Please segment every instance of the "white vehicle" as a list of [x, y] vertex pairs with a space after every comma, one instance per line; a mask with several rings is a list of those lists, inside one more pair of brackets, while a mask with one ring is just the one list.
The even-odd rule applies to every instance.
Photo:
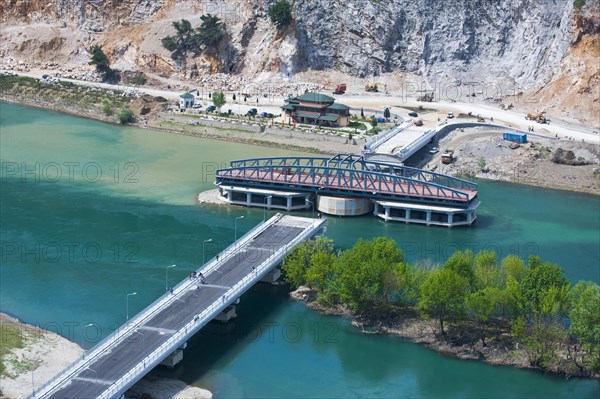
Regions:
[[448, 112], [447, 118], [450, 119], [454, 118], [454, 116], [453, 112]]

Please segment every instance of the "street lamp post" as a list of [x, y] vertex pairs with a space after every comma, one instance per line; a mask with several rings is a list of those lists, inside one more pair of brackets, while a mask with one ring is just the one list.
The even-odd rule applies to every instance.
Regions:
[[134, 293], [127, 294], [126, 297], [126, 319], [128, 322], [128, 306], [129, 296], [132, 296], [137, 294], [137, 292], [132, 292]]
[[237, 241], [237, 220], [239, 219], [243, 219], [244, 217], [244, 215], [240, 216], [235, 218], [234, 231], [234, 242]]
[[203, 266], [205, 263], [205, 244], [209, 242], [212, 242], [212, 239], [207, 239], [209, 240], [204, 240], [203, 243]]
[[93, 325], [93, 323], [89, 323], [82, 327], [81, 344], [81, 346], [83, 350], [83, 357], [85, 360], [86, 351], [84, 347], [83, 348], [84, 340], [84, 333], [85, 329]]
[[167, 266], [165, 269], [166, 272], [165, 277], [165, 292], [168, 291], [168, 269], [171, 268], [176, 267], [176, 265], [174, 264], [170, 266]]

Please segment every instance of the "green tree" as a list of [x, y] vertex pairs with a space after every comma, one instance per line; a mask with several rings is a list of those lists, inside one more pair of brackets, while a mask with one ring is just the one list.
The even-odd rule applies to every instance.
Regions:
[[333, 242], [325, 237], [320, 235], [316, 240], [309, 240], [297, 247], [291, 254], [287, 256], [282, 267], [285, 274], [285, 281], [290, 284], [293, 288], [296, 288], [307, 283], [306, 275], [307, 271], [311, 265], [312, 256], [318, 253], [333, 253]]
[[236, 94], [233, 94], [232, 100], [235, 102], [236, 100]]
[[469, 311], [478, 323], [480, 332], [480, 338], [484, 347], [487, 346], [485, 340], [487, 331], [491, 318], [497, 313], [501, 300], [502, 291], [496, 287], [486, 287], [471, 294], [468, 299]]
[[458, 250], [450, 256], [450, 258], [445, 262], [444, 267], [454, 271], [458, 274], [463, 277], [468, 281], [471, 286], [474, 282], [474, 274], [473, 267], [474, 259], [473, 252], [469, 250], [462, 251]]
[[197, 31], [199, 43], [204, 46], [210, 51], [214, 52], [225, 35], [223, 24], [219, 17], [209, 14], [201, 16], [201, 24]]
[[497, 256], [494, 251], [484, 250], [476, 255], [473, 262], [473, 280], [475, 289], [480, 290], [487, 287], [494, 287], [501, 288], [503, 280], [499, 269], [497, 266]]
[[507, 278], [506, 285], [501, 294], [500, 300], [501, 314], [508, 319], [515, 320], [521, 316], [524, 304], [523, 294], [520, 286], [517, 280], [513, 276], [509, 275]]
[[118, 119], [121, 124], [126, 124], [134, 121], [134, 115], [132, 111], [132, 110], [127, 107], [126, 107], [122, 109], [121, 110], [118, 115]]
[[190, 52], [197, 54], [199, 51], [200, 38], [199, 33], [192, 28], [191, 23], [187, 20], [183, 19], [180, 21], [174, 21], [172, 24], [176, 32], [174, 36], [167, 36], [161, 39], [162, 46], [173, 53], [171, 55], [173, 59], [182, 59]]
[[109, 116], [113, 114], [113, 111], [112, 104], [109, 100], [105, 99], [102, 103], [102, 112], [107, 116]]
[[108, 58], [102, 49], [99, 45], [94, 45], [91, 50], [91, 58], [88, 65], [94, 65], [98, 73], [102, 75], [102, 80], [109, 80], [114, 78], [114, 71], [110, 67]]
[[448, 320], [462, 314], [464, 310], [464, 304], [469, 287], [469, 283], [466, 278], [450, 268], [443, 268], [434, 270], [423, 283], [421, 290], [420, 300], [418, 305], [425, 316], [437, 318], [440, 324], [441, 334], [445, 336], [444, 321]]
[[396, 246], [394, 241], [385, 237], [379, 237], [371, 241], [359, 240], [352, 248], [345, 251], [338, 257], [335, 267], [335, 272], [339, 278], [339, 295], [341, 300], [360, 313], [368, 312], [376, 315], [386, 310], [393, 296], [398, 290], [398, 276], [402, 269], [403, 256], [401, 251]]
[[421, 288], [424, 282], [428, 277], [431, 272], [423, 267], [407, 265], [403, 274], [400, 276], [405, 278], [400, 281], [401, 288], [398, 294], [398, 300], [400, 304], [413, 306], [418, 304], [421, 294]]
[[271, 21], [274, 24], [279, 28], [286, 26], [292, 21], [292, 7], [290, 3], [286, 0], [279, 0], [270, 6], [268, 10], [268, 14]]
[[334, 270], [334, 266], [335, 258], [334, 254], [327, 251], [316, 252], [311, 258], [309, 267], [306, 272], [306, 280], [310, 287], [314, 289], [319, 293], [323, 293], [327, 287], [328, 282], [332, 278], [332, 274]]
[[482, 169], [482, 172], [485, 168], [487, 163], [485, 159], [486, 158], [480, 157], [478, 160], [478, 165], [481, 171]]
[[527, 269], [523, 260], [515, 255], [509, 255], [504, 258], [501, 263], [501, 267], [505, 280], [510, 276], [514, 278], [518, 284], [521, 282], [527, 273]]
[[384, 118], [389, 119], [391, 115], [389, 108], [384, 108]]
[[216, 108], [220, 110], [222, 106], [226, 104], [226, 100], [225, 96], [223, 92], [214, 92], [212, 95], [212, 100], [213, 104]]
[[570, 298], [572, 309], [569, 315], [571, 320], [570, 333], [575, 335], [587, 354], [587, 359], [584, 359], [585, 364], [595, 373], [600, 372], [600, 286], [594, 283], [580, 280], [570, 292]]
[[561, 323], [554, 321], [548, 322], [539, 317], [536, 317], [530, 327], [525, 330], [522, 341], [526, 346], [526, 351], [528, 355], [530, 366], [537, 367], [544, 369], [548, 367], [557, 360], [557, 351], [559, 342], [564, 339], [566, 335], [564, 328]]
[[366, 118], [365, 117], [364, 112], [364, 110], [361, 106], [361, 114], [360, 114], [362, 119]]
[[527, 309], [530, 313], [538, 313], [542, 311], [542, 299], [547, 299], [544, 296], [551, 287], [555, 287], [561, 289], [569, 284], [563, 275], [563, 270], [557, 265], [552, 264], [548, 262], [544, 263], [537, 257], [532, 256], [529, 260], [530, 267], [527, 271], [521, 283], [524, 298]]
[[145, 75], [143, 73], [139, 73], [127, 79], [128, 83], [135, 86], [142, 86], [147, 83], [147, 79]]

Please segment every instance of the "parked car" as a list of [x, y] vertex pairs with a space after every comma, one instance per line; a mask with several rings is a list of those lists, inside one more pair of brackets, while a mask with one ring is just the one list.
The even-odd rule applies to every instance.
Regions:
[[202, 108], [202, 104], [200, 103], [195, 103], [192, 107], [192, 108], [197, 109]]
[[256, 116], [258, 112], [256, 108], [251, 108], [251, 109], [247, 111], [247, 115]]
[[271, 113], [266, 112], [262, 112], [260, 115], [261, 117], [266, 118], [273, 118], [273, 114]]
[[418, 113], [414, 112], [413, 110], [412, 112], [408, 113], [409, 116], [414, 117], [418, 117]]
[[448, 112], [447, 118], [450, 119], [454, 118], [454, 116], [453, 112]]
[[437, 147], [433, 147], [428, 151], [430, 155], [431, 154], [435, 154], [439, 152], [439, 148]]
[[212, 112], [216, 110], [216, 107], [213, 105], [209, 106], [206, 109], [207, 112]]

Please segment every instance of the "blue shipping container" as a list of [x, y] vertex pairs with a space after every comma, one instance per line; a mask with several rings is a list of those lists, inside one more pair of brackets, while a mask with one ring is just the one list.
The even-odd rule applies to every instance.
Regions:
[[385, 118], [381, 117], [379, 117], [378, 120], [378, 122], [382, 122], [381, 123], [385, 122]]
[[509, 132], [503, 134], [503, 139], [509, 141], [511, 141], [519, 143], [526, 143], [527, 141], [527, 134], [523, 133]]

